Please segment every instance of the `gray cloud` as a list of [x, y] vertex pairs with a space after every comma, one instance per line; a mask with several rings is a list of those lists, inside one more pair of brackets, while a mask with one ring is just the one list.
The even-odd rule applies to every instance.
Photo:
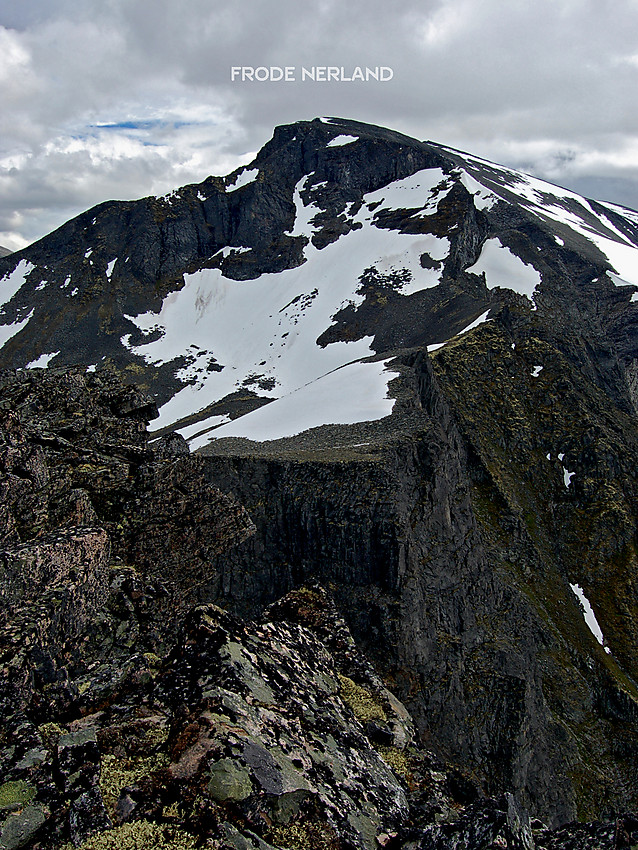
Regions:
[[[632, 0], [481, 0], [409, 0], [391, 5], [381, 0], [323, 0], [307, 5], [287, 0], [244, 0], [232, 6], [209, 0], [84, 0], [34, 0], [20, 5], [0, 0], [0, 243], [16, 249], [82, 209], [110, 197], [130, 198], [159, 192], [233, 168], [268, 139], [275, 124], [322, 115], [338, 115], [385, 125], [520, 167], [564, 185], [595, 188], [598, 196], [638, 206], [638, 117], [634, 106], [638, 77], [638, 5]], [[392, 66], [394, 79], [386, 83], [230, 83], [230, 66], [239, 65], [343, 65], [347, 73], [354, 65]]]

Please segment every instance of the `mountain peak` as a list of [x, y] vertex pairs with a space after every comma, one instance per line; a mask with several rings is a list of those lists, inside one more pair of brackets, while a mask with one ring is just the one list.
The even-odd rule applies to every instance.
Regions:
[[[553, 315], [566, 303], [591, 326], [588, 290], [597, 286], [604, 300], [627, 307], [619, 327], [632, 322], [638, 217], [458, 151], [412, 139], [394, 131], [343, 118], [316, 119], [279, 126], [252, 162], [232, 173], [137, 202], [107, 202], [83, 214], [38, 243], [2, 261], [4, 303], [1, 363], [11, 367], [82, 362], [94, 369], [108, 363], [136, 379], [155, 394], [161, 409], [159, 429], [206, 421], [218, 435], [241, 436], [242, 429], [229, 424], [257, 407], [275, 404], [246, 422], [279, 418], [275, 411], [300, 401], [314, 382], [338, 383], [346, 373], [366, 372], [381, 391], [378, 405], [364, 413], [370, 420], [389, 409], [387, 355], [397, 350], [441, 345], [507, 306]], [[634, 362], [634, 345], [620, 328], [614, 341], [626, 366]], [[289, 435], [325, 421], [291, 418]], [[339, 401], [342, 424], [361, 415]], [[615, 380], [615, 399], [628, 395]], [[252, 426], [243, 436], [260, 434]]]

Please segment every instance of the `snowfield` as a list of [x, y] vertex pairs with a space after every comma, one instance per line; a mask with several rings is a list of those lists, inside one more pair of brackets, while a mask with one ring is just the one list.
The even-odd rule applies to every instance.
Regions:
[[[186, 363], [176, 375], [189, 383], [162, 407], [153, 427], [159, 429], [175, 424], [242, 388], [274, 401], [232, 422], [218, 416], [179, 429], [195, 449], [218, 437], [241, 436], [254, 440], [276, 439], [327, 423], [341, 424], [377, 419], [390, 413], [393, 406], [386, 389], [390, 375], [380, 363], [363, 362], [373, 354], [371, 337], [319, 346], [316, 340], [330, 327], [341, 308], [362, 304], [361, 275], [371, 267], [405, 296], [439, 285], [444, 263], [450, 252], [450, 239], [426, 233], [408, 234], [376, 226], [380, 212], [400, 209], [419, 221], [435, 214], [442, 199], [458, 181], [471, 193], [476, 210], [488, 210], [514, 192], [529, 211], [553, 223], [558, 223], [593, 241], [609, 258], [617, 273], [610, 278], [618, 285], [638, 284], [638, 251], [605, 215], [574, 193], [467, 155], [464, 163], [447, 174], [440, 168], [424, 169], [366, 195], [362, 206], [350, 221], [356, 228], [320, 250], [312, 245], [316, 216], [320, 211], [314, 172], [303, 177], [294, 189], [295, 221], [288, 235], [308, 238], [302, 266], [244, 282], [228, 279], [216, 268], [185, 275], [185, 287], [167, 296], [159, 312], [127, 317], [143, 334], [162, 333], [157, 340], [132, 346], [128, 334], [122, 342], [156, 366], [184, 356]], [[528, 298], [532, 304], [542, 277], [537, 269], [504, 246], [497, 237], [485, 240], [478, 258], [466, 271], [484, 277], [487, 288], [506, 287]], [[257, 178], [258, 169], [245, 168], [226, 189], [232, 191]], [[326, 146], [336, 147], [356, 142], [357, 136], [337, 135]], [[222, 248], [222, 256], [251, 250], [247, 247]], [[487, 320], [487, 311], [463, 330], [462, 334]], [[502, 198], [495, 184], [495, 174], [503, 176]], [[485, 165], [490, 169], [487, 185], [480, 181]], [[447, 343], [445, 339], [428, 346], [431, 352]], [[425, 269], [420, 259], [425, 254], [432, 258]]]
[[508, 288], [525, 296], [532, 301], [537, 287], [541, 282], [540, 273], [531, 265], [526, 263], [502, 244], [498, 238], [486, 240], [476, 263], [465, 270], [478, 275], [484, 274], [488, 290], [498, 286], [504, 288]]
[[[455, 238], [455, 225], [448, 230], [427, 223], [453, 188], [461, 184], [471, 196], [478, 217], [488, 214], [498, 203], [517, 203], [544, 223], [559, 249], [586, 238], [604, 254], [613, 270], [606, 275], [615, 286], [637, 289], [626, 297], [638, 302], [638, 250], [615, 216], [624, 216], [628, 234], [638, 222], [638, 215], [615, 205], [592, 203], [572, 192], [467, 154], [439, 148], [454, 154], [449, 166], [425, 168], [348, 203], [342, 213], [350, 226], [349, 231], [319, 250], [311, 243], [320, 226], [321, 198], [327, 184], [313, 172], [302, 177], [294, 188], [295, 220], [287, 236], [306, 239], [301, 266], [241, 281], [225, 277], [220, 269], [207, 268], [184, 275], [184, 287], [167, 295], [158, 311], [123, 317], [131, 323], [120, 342], [152, 365], [175, 364], [176, 376], [187, 385], [162, 406], [154, 430], [176, 426], [194, 449], [229, 435], [258, 440], [280, 439], [318, 426], [375, 420], [390, 415], [394, 403], [387, 391], [393, 372], [376, 359], [372, 336], [319, 346], [318, 341], [345, 308], [357, 309], [364, 302], [364, 279], [408, 297], [440, 285]], [[505, 287], [529, 299], [533, 310], [542, 275], [534, 265], [492, 236], [477, 247], [465, 271], [484, 278], [487, 291]], [[0, 347], [24, 329], [33, 315], [23, 304], [11, 314], [6, 306], [28, 281], [34, 266], [24, 260], [0, 281]], [[213, 416], [202, 412], [237, 391], [249, 392], [271, 402], [231, 422], [221, 406]], [[225, 192], [234, 192], [267, 175], [246, 165], [233, 176], [225, 178]], [[339, 149], [360, 140], [356, 135], [339, 134], [325, 144], [339, 157]], [[52, 344], [27, 364], [27, 368], [45, 367], [58, 353]], [[254, 251], [249, 245], [226, 245], [214, 256], [226, 259]], [[83, 297], [69, 276], [61, 286], [68, 298]], [[110, 255], [103, 274], [108, 287], [119, 259]], [[487, 320], [489, 309], [459, 333], [464, 334]], [[446, 345], [450, 338], [442, 338], [427, 345], [430, 352]], [[94, 249], [81, 250], [97, 272]], [[35, 278], [34, 293], [44, 289], [48, 281]], [[163, 197], [169, 203], [180, 194], [178, 190]], [[535, 366], [531, 374], [537, 379], [543, 367]], [[566, 472], [565, 486], [569, 488], [573, 473]], [[402, 233], [391, 226], [422, 232]]]
[[[219, 269], [207, 269], [185, 276], [184, 288], [167, 296], [159, 313], [149, 313], [127, 318], [145, 335], [161, 330], [161, 339], [131, 347], [129, 334], [122, 342], [157, 366], [185, 355], [189, 362], [177, 375], [192, 382], [162, 407], [153, 427], [159, 429], [175, 423], [233, 392], [246, 387], [277, 401], [195, 439], [191, 427], [183, 431], [194, 448], [220, 436], [245, 436], [254, 439], [275, 439], [274, 432], [285, 436], [324, 424], [344, 424], [381, 418], [391, 413], [392, 401], [387, 399], [387, 383], [392, 377], [380, 364], [359, 362], [373, 354], [371, 337], [319, 347], [316, 339], [333, 324], [333, 316], [348, 304], [361, 305], [364, 296], [358, 292], [361, 274], [372, 265], [382, 274], [408, 269], [409, 277], [399, 290], [406, 295], [439, 284], [440, 270], [422, 268], [419, 257], [426, 252], [436, 261], [444, 260], [449, 251], [449, 240], [425, 234], [412, 235], [375, 227], [374, 216], [379, 209], [427, 208], [433, 197], [443, 197], [440, 187], [447, 180], [441, 169], [428, 169], [365, 196], [365, 203], [353, 220], [363, 225], [319, 251], [310, 241], [305, 248], [305, 262], [296, 268], [242, 282], [225, 278]], [[294, 193], [296, 220], [289, 235], [311, 237], [315, 229], [311, 221], [320, 210], [314, 203], [304, 204], [301, 193], [312, 184], [312, 173], [299, 181]], [[328, 406], [326, 394], [330, 388], [339, 400]], [[222, 367], [222, 371], [207, 371], [212, 361]], [[311, 404], [314, 391], [325, 401]], [[184, 336], [184, 328], [190, 328], [187, 341]]]
[[[216, 429], [214, 433], [215, 438], [232, 436], [247, 438], [254, 441], [274, 440], [295, 435], [312, 428], [330, 424], [349, 424], [383, 418], [391, 413], [394, 400], [387, 397], [387, 382], [394, 376], [387, 371], [387, 362], [356, 362], [341, 367], [299, 388], [277, 400]], [[207, 445], [211, 435], [206, 434], [190, 441], [191, 450]]]

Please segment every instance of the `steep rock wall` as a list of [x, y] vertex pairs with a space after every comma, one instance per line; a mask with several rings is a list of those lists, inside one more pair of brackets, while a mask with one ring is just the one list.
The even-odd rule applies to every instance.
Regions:
[[[520, 517], [497, 492], [490, 497], [504, 505], [496, 521], [501, 536], [496, 542], [485, 523], [481, 486], [494, 480], [479, 451], [462, 435], [425, 354], [406, 355], [403, 365], [412, 371], [421, 418], [420, 430], [387, 443], [366, 459], [352, 460], [243, 456], [206, 458], [209, 481], [243, 502], [256, 525], [257, 534], [218, 561], [216, 578], [205, 592], [242, 612], [253, 611], [312, 575], [329, 584], [355, 636], [411, 710], [427, 745], [477, 771], [490, 794], [513, 786], [529, 809], [556, 823], [630, 801], [632, 781], [631, 761], [616, 763], [614, 753], [636, 719], [634, 693], [600, 659], [578, 644], [583, 634], [573, 634], [579, 613], [565, 577], [537, 554], [533, 536], [521, 528]], [[541, 570], [545, 585], [559, 601], [554, 608], [541, 603], [507, 559], [514, 552], [527, 552], [528, 570]], [[615, 729], [602, 705], [606, 700], [616, 706]], [[562, 608], [571, 611], [568, 625], [559, 621]]]

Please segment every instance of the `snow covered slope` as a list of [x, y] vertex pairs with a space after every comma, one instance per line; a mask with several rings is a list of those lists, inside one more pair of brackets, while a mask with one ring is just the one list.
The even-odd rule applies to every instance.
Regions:
[[[582, 313], [593, 286], [608, 300], [617, 288], [630, 324], [636, 320], [631, 303], [638, 298], [638, 215], [615, 206], [589, 201], [568, 191], [465, 154], [355, 122], [327, 119], [281, 127], [252, 163], [231, 175], [132, 204], [104, 204], [0, 265], [0, 336], [2, 365], [29, 367], [84, 362], [88, 369], [115, 367], [155, 392], [161, 408], [156, 430], [175, 427], [197, 448], [219, 437], [241, 436], [260, 441], [290, 436], [316, 426], [378, 420], [392, 413], [392, 353], [419, 345], [435, 351], [459, 334], [493, 317], [505, 304], [552, 313], [561, 302]], [[621, 321], [624, 366], [632, 370], [636, 353]]]

